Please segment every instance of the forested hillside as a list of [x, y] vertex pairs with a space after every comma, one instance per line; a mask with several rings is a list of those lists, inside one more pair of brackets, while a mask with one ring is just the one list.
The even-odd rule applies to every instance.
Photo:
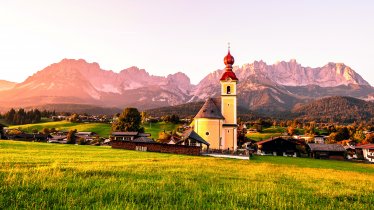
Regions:
[[374, 103], [350, 97], [335, 96], [333, 97], [323, 98], [304, 105], [300, 105], [294, 108], [293, 111], [297, 117], [301, 119], [311, 120], [323, 122], [335, 122], [350, 123], [356, 121], [374, 121]]

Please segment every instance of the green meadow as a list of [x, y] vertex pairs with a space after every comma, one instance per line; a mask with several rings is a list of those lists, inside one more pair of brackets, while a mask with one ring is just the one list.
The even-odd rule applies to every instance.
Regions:
[[6, 141], [0, 141], [0, 209], [191, 209], [374, 209], [374, 165], [338, 161], [280, 157], [264, 157], [256, 156], [250, 160], [227, 159], [132, 151], [91, 146], [50, 144], [46, 143]]
[[[10, 126], [10, 128], [18, 129], [18, 128], [27, 132], [31, 132], [34, 130], [42, 131], [43, 128], [55, 128], [58, 130], [63, 130], [67, 131], [75, 129], [79, 131], [89, 131], [98, 133], [102, 137], [108, 137], [110, 133], [111, 129], [111, 124], [105, 123], [75, 123], [67, 121], [57, 121], [53, 122], [45, 122], [33, 124], [29, 124], [21, 125]], [[149, 123], [142, 125], [145, 129], [145, 132], [151, 133], [151, 137], [157, 139], [159, 132], [164, 130], [169, 131], [175, 130], [178, 125], [171, 123], [161, 122], [156, 123]]]

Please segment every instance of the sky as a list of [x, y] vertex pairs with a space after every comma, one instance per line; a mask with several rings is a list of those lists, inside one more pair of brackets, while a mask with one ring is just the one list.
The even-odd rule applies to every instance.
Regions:
[[295, 59], [304, 66], [319, 67], [331, 62], [341, 62], [351, 67], [373, 86], [374, 82], [374, 1], [370, 0], [256, 0], [108, 0], [0, 0], [0, 79], [21, 82], [34, 73], [65, 58], [78, 59], [99, 63], [102, 69], [118, 72], [133, 65], [143, 69], [154, 75], [164, 76], [181, 71], [191, 78], [192, 83], [196, 84], [211, 71], [224, 68], [223, 59], [227, 52], [227, 43], [231, 42], [231, 51], [235, 59], [235, 65], [241, 65], [261, 59], [270, 65], [278, 61]]

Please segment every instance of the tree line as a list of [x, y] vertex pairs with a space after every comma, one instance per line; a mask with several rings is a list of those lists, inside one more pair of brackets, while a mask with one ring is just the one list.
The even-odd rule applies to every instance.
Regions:
[[41, 118], [44, 117], [48, 117], [54, 115], [55, 115], [55, 111], [49, 111], [45, 110], [41, 112], [37, 109], [33, 109], [26, 111], [25, 109], [21, 108], [17, 110], [13, 108], [9, 110], [9, 111], [2, 115], [0, 115], [0, 118], [4, 119], [8, 124], [15, 125], [20, 125], [24, 124], [37, 123], [41, 122]]

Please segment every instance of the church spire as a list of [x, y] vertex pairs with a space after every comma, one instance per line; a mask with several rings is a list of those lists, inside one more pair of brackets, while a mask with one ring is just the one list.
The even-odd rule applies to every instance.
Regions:
[[227, 78], [231, 78], [233, 80], [238, 80], [235, 74], [232, 70], [232, 65], [233, 65], [235, 61], [233, 56], [231, 55], [230, 50], [230, 43], [228, 43], [228, 53], [224, 58], [224, 63], [226, 66], [225, 71], [220, 80], [226, 80]]

